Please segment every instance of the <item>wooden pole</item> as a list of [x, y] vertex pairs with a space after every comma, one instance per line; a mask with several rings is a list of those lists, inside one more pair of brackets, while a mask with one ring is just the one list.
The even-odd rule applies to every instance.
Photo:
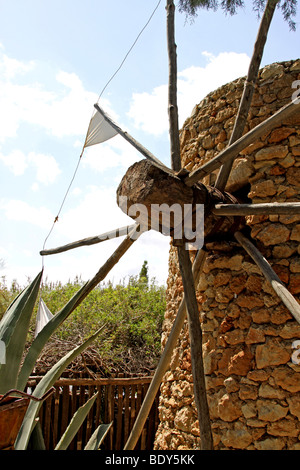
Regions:
[[[260, 25], [255, 43], [253, 52], [247, 75], [241, 100], [233, 131], [230, 138], [229, 145], [230, 145], [242, 136], [245, 126], [250, 108], [261, 61], [269, 29], [278, 0], [268, 0]], [[215, 185], [220, 191], [224, 191], [233, 164], [233, 160], [228, 160], [221, 168], [216, 181]]]
[[120, 237], [126, 235], [134, 228], [136, 224], [131, 224], [133, 225], [123, 227], [92, 237], [90, 237], [77, 241], [55, 248], [40, 251], [41, 256], [56, 254], [68, 251], [69, 250], [84, 246], [89, 246], [95, 244], [100, 243], [106, 240]]
[[[123, 450], [134, 450], [152, 406], [154, 400], [157, 394], [165, 373], [170, 365], [172, 354], [176, 345], [186, 317], [186, 311], [185, 294], [180, 304], [180, 305], [170, 333], [158, 365], [147, 392], [127, 442]], [[201, 250], [196, 255], [193, 265], [193, 277], [195, 285], [197, 285], [202, 268], [205, 261], [206, 255], [205, 251]]]
[[102, 266], [92, 279], [88, 281], [82, 291], [80, 296], [70, 312], [70, 313], [74, 311], [82, 302], [88, 295], [107, 275], [111, 270], [139, 237], [143, 233], [141, 230], [139, 225], [135, 225], [134, 227], [113, 253]]
[[175, 6], [173, 1], [167, 1], [166, 11], [167, 9], [167, 39], [169, 63], [169, 75], [168, 98], [169, 128], [170, 137], [171, 159], [173, 170], [180, 171], [181, 167], [179, 132], [178, 116], [177, 95], [177, 56], [176, 51], [177, 47], [175, 41]]
[[95, 104], [94, 107], [113, 128], [128, 142], [146, 158], [153, 162], [155, 164], [163, 168], [168, 172], [172, 171], [168, 168], [157, 158], [147, 149], [141, 144], [137, 141], [128, 133], [122, 130], [117, 124], [113, 122], [105, 112], [100, 108], [98, 104]]
[[[202, 353], [202, 334], [194, 283], [191, 263], [189, 253], [185, 248], [184, 243], [177, 247], [179, 264], [181, 273], [186, 301], [188, 315], [193, 381], [195, 402], [197, 407], [201, 442], [201, 447], [204, 451], [213, 449], [213, 443], [206, 392], [204, 367]], [[180, 148], [178, 124], [177, 93], [177, 69], [175, 35], [175, 6], [173, 0], [167, 0], [167, 31], [169, 62], [169, 116], [171, 148], [172, 168], [176, 171], [180, 171], [181, 167]]]
[[261, 270], [263, 274], [270, 283], [272, 287], [276, 293], [280, 298], [298, 323], [300, 323], [300, 306], [296, 300], [293, 296], [284, 285], [279, 278], [270, 265], [267, 261], [255, 246], [240, 232], [236, 232], [234, 235], [236, 239], [247, 252], [255, 262]]
[[241, 151], [256, 140], [276, 127], [282, 124], [282, 122], [288, 119], [295, 113], [299, 112], [300, 108], [300, 103], [295, 99], [280, 109], [272, 116], [265, 120], [218, 154], [218, 155], [208, 162], [197, 169], [190, 173], [184, 178], [184, 182], [189, 186], [191, 186], [198, 181], [220, 167], [223, 164], [238, 157], [240, 151]]
[[236, 216], [259, 215], [268, 215], [272, 214], [283, 215], [300, 214], [300, 202], [292, 202], [290, 203], [272, 203], [250, 204], [216, 204], [212, 211], [215, 216]]

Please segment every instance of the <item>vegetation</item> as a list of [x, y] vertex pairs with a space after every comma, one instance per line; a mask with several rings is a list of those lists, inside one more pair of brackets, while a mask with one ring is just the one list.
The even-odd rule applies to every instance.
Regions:
[[[139, 275], [130, 278], [114, 286], [110, 283], [102, 283], [96, 287], [55, 332], [45, 346], [42, 354], [36, 364], [35, 373], [42, 375], [71, 349], [105, 323], [105, 327], [100, 339], [96, 339], [93, 344], [71, 363], [67, 371], [68, 375], [80, 372], [105, 376], [120, 372], [131, 373], [148, 373], [155, 369], [160, 356], [161, 344], [161, 330], [165, 307], [165, 287], [157, 285], [155, 279], [149, 281], [147, 260], [145, 261]], [[77, 277], [73, 282], [69, 282], [63, 285], [59, 282], [54, 284], [46, 281], [41, 287], [41, 295], [48, 308], [54, 314], [60, 310], [85, 283]], [[0, 282], [0, 320], [7, 307], [22, 289], [15, 281], [8, 289], [4, 276]], [[27, 347], [31, 345], [34, 335], [37, 309], [36, 305], [34, 314], [30, 324]]]
[[[5, 406], [1, 410], [1, 449], [13, 448], [17, 450], [24, 450], [33, 444], [33, 449], [45, 449], [40, 423], [37, 419], [42, 402], [47, 396], [54, 391], [53, 385], [68, 365], [92, 343], [103, 329], [103, 326], [93, 335], [67, 353], [49, 369], [39, 382], [34, 391], [34, 397], [29, 395], [24, 392], [28, 379], [32, 373], [37, 358], [48, 340], [57, 328], [70, 314], [74, 303], [81, 293], [76, 293], [58, 313], [47, 323], [34, 340], [24, 359], [25, 346], [31, 320], [40, 289], [42, 273], [41, 271], [32, 282], [17, 295], [8, 307], [0, 322], [0, 342], [5, 345], [5, 358], [1, 357], [0, 370], [0, 388], [1, 400], [9, 399], [10, 407], [13, 407], [15, 414], [7, 413]], [[55, 449], [66, 449], [89, 412], [97, 396], [97, 393], [76, 411], [58, 445]], [[98, 450], [112, 423], [110, 423], [106, 425], [100, 424], [85, 448]], [[26, 410], [17, 399], [19, 395], [26, 397], [27, 403]], [[18, 414], [20, 421], [14, 419]]]
[[[214, 0], [179, 0], [179, 11], [186, 13], [188, 17], [192, 18], [197, 16], [197, 10], [201, 8], [217, 10], [220, 6], [225, 13], [227, 13], [231, 15], [236, 14], [238, 8], [244, 7], [245, 3], [243, 0], [220, 0], [222, 1]], [[292, 18], [296, 15], [297, 5], [297, 0], [286, 0], [282, 1], [278, 0], [277, 5], [281, 10], [284, 18], [288, 23], [291, 30], [295, 30], [296, 25]], [[253, 0], [253, 7], [254, 11], [256, 11], [259, 16], [266, 6], [267, 0]]]

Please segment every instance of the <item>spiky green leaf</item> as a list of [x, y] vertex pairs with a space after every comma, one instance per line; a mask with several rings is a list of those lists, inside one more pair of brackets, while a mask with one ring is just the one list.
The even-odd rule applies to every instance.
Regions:
[[5, 346], [5, 363], [0, 365], [0, 393], [3, 394], [9, 390], [17, 387], [17, 380], [28, 332], [30, 321], [32, 315], [39, 291], [42, 275], [41, 271], [36, 278], [21, 292], [8, 308], [0, 323], [0, 340]]
[[66, 450], [72, 441], [79, 429], [86, 417], [94, 403], [97, 397], [98, 393], [97, 393], [92, 397], [82, 406], [76, 411], [71, 420], [66, 430], [58, 443], [55, 448], [55, 450]]
[[113, 423], [112, 421], [111, 423], [107, 424], [103, 424], [99, 425], [92, 435], [85, 447], [84, 450], [98, 450], [100, 446], [107, 434]]
[[[61, 375], [64, 370], [73, 360], [79, 354], [95, 340], [104, 327], [103, 325], [98, 331], [79, 346], [69, 352], [49, 370], [36, 387], [34, 391], [34, 395], [39, 398], [43, 396], [45, 392], [49, 390], [50, 388]], [[31, 401], [29, 405], [15, 443], [15, 450], [26, 450], [32, 430], [34, 426], [34, 421], [39, 412], [42, 402]]]
[[81, 296], [84, 289], [85, 289], [86, 283], [69, 301], [58, 313], [54, 315], [52, 319], [47, 323], [34, 340], [31, 345], [26, 356], [18, 377], [17, 386], [18, 389], [23, 390], [34, 367], [38, 358], [41, 353], [44, 346], [54, 332], [73, 311], [76, 304], [78, 300]]

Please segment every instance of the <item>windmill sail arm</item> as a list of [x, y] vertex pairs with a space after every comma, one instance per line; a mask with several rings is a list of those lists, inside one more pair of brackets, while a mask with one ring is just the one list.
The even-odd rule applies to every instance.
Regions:
[[147, 149], [141, 144], [137, 141], [128, 133], [124, 131], [115, 123], [112, 120], [99, 106], [98, 104], [95, 104], [94, 107], [103, 118], [107, 124], [109, 124], [114, 131], [120, 135], [127, 141], [146, 158], [150, 160], [155, 164], [160, 166], [164, 168], [170, 172], [171, 170], [169, 169], [157, 158]]
[[43, 256], [47, 255], [58, 254], [79, 247], [93, 245], [101, 242], [107, 240], [127, 235], [134, 227], [135, 229], [136, 224], [131, 225], [118, 228], [113, 230], [96, 236], [90, 237], [73, 242], [59, 247], [40, 251], [40, 255]]

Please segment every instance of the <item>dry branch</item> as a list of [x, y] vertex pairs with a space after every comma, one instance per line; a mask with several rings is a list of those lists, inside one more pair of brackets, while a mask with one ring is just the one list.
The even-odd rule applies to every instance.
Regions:
[[255, 262], [271, 285], [274, 290], [283, 302], [298, 323], [300, 323], [300, 306], [296, 300], [293, 296], [284, 285], [279, 278], [270, 265], [267, 261], [259, 251], [241, 232], [236, 232], [234, 235], [236, 239], [243, 247]]

